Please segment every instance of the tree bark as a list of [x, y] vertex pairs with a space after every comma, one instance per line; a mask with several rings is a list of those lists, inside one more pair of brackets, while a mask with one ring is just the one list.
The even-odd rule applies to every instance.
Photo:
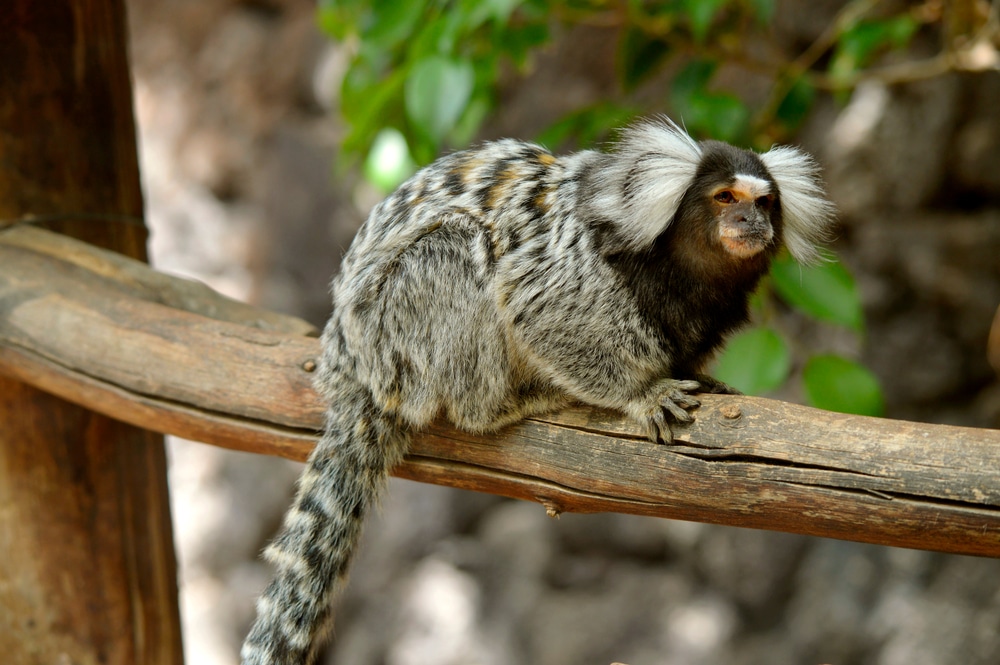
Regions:
[[[3, 662], [15, 665], [43, 663], [176, 665], [182, 662], [176, 578], [162, 437], [65, 401], [12, 378], [0, 377], [0, 578], [0, 652]], [[12, 0], [4, 5], [0, 60], [0, 227], [25, 219], [138, 259], [145, 259], [145, 236], [122, 0]], [[74, 344], [74, 330], [63, 330], [67, 344]]]

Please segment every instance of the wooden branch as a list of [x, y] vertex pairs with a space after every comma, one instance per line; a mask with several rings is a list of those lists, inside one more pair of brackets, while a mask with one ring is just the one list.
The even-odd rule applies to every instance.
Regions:
[[[693, 425], [679, 429], [677, 445], [659, 446], [645, 441], [636, 427], [612, 413], [580, 407], [521, 423], [493, 436], [474, 436], [440, 423], [417, 435], [410, 455], [395, 472], [400, 477], [538, 501], [551, 513], [613, 511], [793, 532], [883, 544], [1000, 557], [1000, 432], [850, 416], [759, 398], [706, 395]], [[149, 301], [113, 276], [89, 271], [87, 262], [62, 260], [54, 244], [70, 242], [74, 252], [102, 256], [100, 251], [25, 226], [0, 232], [0, 371], [87, 407], [137, 425], [236, 449], [300, 459], [307, 457], [322, 422], [323, 406], [309, 385], [319, 343], [313, 338], [222, 321]]]
[[317, 336], [318, 332], [312, 325], [298, 318], [263, 310], [223, 296], [202, 283], [150, 270], [148, 266], [115, 252], [95, 252], [91, 246], [62, 235], [42, 232], [30, 225], [33, 220], [29, 218], [20, 223], [13, 223], [3, 242], [10, 248], [23, 249], [58, 260], [109, 280], [115, 288], [132, 297], [222, 321], [237, 323], [262, 329], [301, 335]]

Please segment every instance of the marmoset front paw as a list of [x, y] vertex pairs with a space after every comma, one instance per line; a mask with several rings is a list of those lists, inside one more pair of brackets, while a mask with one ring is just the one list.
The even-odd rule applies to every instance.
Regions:
[[673, 440], [673, 434], [670, 426], [671, 422], [687, 423], [693, 421], [693, 416], [687, 411], [697, 407], [701, 404], [692, 394], [702, 389], [702, 384], [696, 380], [663, 379], [652, 387], [649, 400], [636, 409], [635, 416], [646, 429], [647, 436], [652, 442], [670, 444]]

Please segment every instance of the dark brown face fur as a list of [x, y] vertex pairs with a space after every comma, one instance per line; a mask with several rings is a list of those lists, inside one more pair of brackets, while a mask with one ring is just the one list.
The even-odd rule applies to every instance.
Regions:
[[721, 143], [703, 143], [704, 155], [694, 180], [672, 221], [647, 251], [623, 253], [609, 258], [611, 265], [621, 272], [626, 283], [630, 285], [648, 322], [663, 333], [662, 342], [676, 360], [674, 372], [695, 369], [720, 345], [725, 335], [744, 323], [748, 317], [747, 301], [780, 245], [782, 225], [778, 188], [756, 154]]
[[770, 259], [780, 244], [781, 218], [776, 185], [756, 154], [721, 143], [707, 142], [703, 159], [693, 183], [668, 231], [674, 256], [702, 279], [714, 281], [713, 275], [725, 281], [740, 280], [741, 276], [754, 281], [767, 269]]
[[724, 249], [737, 259], [747, 259], [764, 251], [771, 245], [774, 238], [774, 230], [770, 220], [775, 196], [771, 193], [769, 183], [755, 178], [737, 175], [733, 183], [719, 187], [710, 193], [711, 198], [709, 207], [713, 212], [717, 224], [718, 238]]

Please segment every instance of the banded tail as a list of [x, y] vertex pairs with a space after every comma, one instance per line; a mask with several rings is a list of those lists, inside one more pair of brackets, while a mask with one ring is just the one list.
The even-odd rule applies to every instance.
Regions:
[[307, 665], [315, 661], [325, 633], [332, 622], [332, 602], [346, 576], [366, 513], [384, 488], [390, 471], [401, 460], [408, 446], [409, 436], [397, 419], [384, 413], [375, 403], [370, 392], [352, 377], [342, 375], [327, 384], [331, 399], [327, 415], [326, 431], [310, 457], [300, 481], [295, 501], [285, 517], [282, 532], [265, 551], [265, 556], [276, 568], [275, 577], [257, 602], [257, 617], [241, 650], [242, 665]]

